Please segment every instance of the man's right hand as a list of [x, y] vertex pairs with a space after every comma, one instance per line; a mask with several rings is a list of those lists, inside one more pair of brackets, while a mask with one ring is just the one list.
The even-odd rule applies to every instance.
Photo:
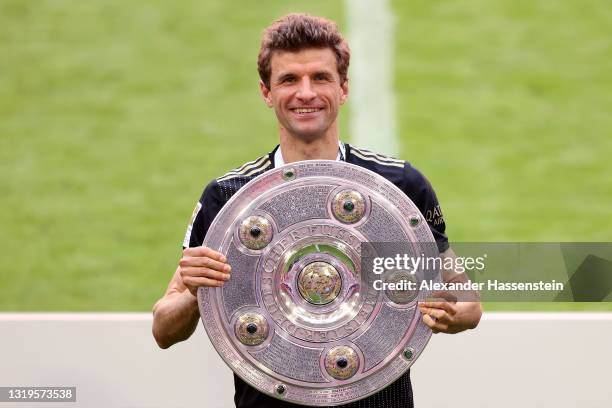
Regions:
[[222, 254], [207, 247], [201, 246], [199, 247], [185, 248], [183, 251], [183, 256], [179, 262], [179, 272], [182, 282], [193, 295], [197, 297], [197, 290], [199, 286], [220, 287], [230, 278], [231, 267], [227, 262], [227, 258]]

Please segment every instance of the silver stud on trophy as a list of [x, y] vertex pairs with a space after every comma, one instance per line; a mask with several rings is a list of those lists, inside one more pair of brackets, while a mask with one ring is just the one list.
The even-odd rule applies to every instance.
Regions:
[[268, 336], [269, 331], [268, 324], [264, 317], [256, 313], [246, 313], [238, 318], [235, 325], [235, 332], [236, 336], [242, 344], [250, 346], [258, 345], [264, 342]]
[[336, 379], [341, 380], [346, 380], [352, 377], [358, 370], [360, 366], [359, 358], [356, 352], [351, 348], [347, 346], [338, 346], [330, 349], [325, 358], [325, 368], [330, 375]]
[[365, 210], [365, 200], [362, 194], [354, 190], [345, 190], [336, 194], [332, 203], [332, 210], [336, 219], [343, 223], [348, 224], [357, 222], [364, 216]]
[[401, 271], [391, 271], [385, 279], [385, 282], [394, 284], [396, 289], [386, 289], [385, 294], [389, 300], [397, 304], [408, 304], [416, 299], [418, 292], [418, 283], [413, 274], [403, 270]]
[[272, 240], [273, 232], [271, 223], [266, 218], [259, 216], [250, 216], [241, 222], [239, 234], [241, 242], [249, 249], [258, 250], [264, 248]]

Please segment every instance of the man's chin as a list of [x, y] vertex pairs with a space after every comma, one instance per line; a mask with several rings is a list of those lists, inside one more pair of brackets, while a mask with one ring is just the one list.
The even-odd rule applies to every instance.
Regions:
[[315, 128], [297, 128], [291, 129], [290, 133], [299, 139], [308, 142], [313, 141], [324, 138], [326, 129], [322, 129], [319, 127]]

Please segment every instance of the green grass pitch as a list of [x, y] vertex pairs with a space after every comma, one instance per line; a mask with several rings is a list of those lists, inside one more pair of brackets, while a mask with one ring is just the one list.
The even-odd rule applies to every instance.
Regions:
[[[193, 207], [204, 185], [212, 178], [271, 149], [277, 138], [274, 116], [259, 98], [255, 63], [261, 31], [272, 19], [290, 11], [306, 11], [335, 19], [346, 28], [343, 2], [314, 1], [284, 2], [212, 2], [28, 1], [6, 0], [0, 4], [0, 311], [147, 311], [162, 293], [178, 261], [184, 231]], [[438, 193], [453, 241], [609, 241], [612, 237], [612, 179], [609, 161], [612, 156], [612, 6], [604, 0], [464, 2], [442, 1], [392, 2], [395, 19], [395, 88], [403, 157], [426, 173]], [[515, 305], [487, 305], [491, 309], [610, 309], [609, 305]], [[349, 142], [347, 111], [341, 118], [341, 132]]]

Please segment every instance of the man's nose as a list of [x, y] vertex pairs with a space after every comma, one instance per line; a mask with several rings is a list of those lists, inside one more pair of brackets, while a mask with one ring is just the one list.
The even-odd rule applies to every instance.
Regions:
[[315, 98], [316, 94], [308, 77], [304, 77], [300, 82], [300, 85], [296, 97], [302, 101], [309, 101]]

